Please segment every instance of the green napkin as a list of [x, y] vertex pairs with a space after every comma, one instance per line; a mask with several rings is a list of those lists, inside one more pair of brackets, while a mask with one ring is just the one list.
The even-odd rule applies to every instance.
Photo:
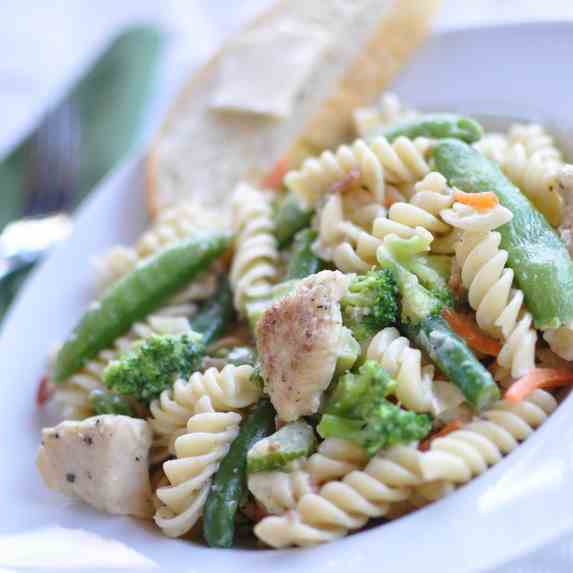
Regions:
[[[159, 30], [150, 26], [139, 26], [128, 29], [115, 38], [103, 53], [64, 99], [70, 98], [77, 112], [81, 131], [79, 150], [79, 185], [74, 198], [76, 206], [105, 175], [119, 163], [133, 147], [142, 131], [142, 120], [145, 108], [153, 89], [165, 38]], [[22, 216], [27, 159], [30, 148], [31, 135], [0, 162], [0, 230], [9, 222]], [[23, 280], [21, 273], [0, 290], [0, 319]]]

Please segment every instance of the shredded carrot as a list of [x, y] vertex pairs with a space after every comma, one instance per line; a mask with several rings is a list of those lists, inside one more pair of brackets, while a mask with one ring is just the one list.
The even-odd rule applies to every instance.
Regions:
[[443, 437], [449, 434], [462, 428], [464, 424], [461, 419], [454, 419], [446, 424], [443, 428], [420, 443], [419, 448], [422, 451], [427, 451], [430, 447], [432, 440]]
[[501, 346], [500, 342], [483, 333], [473, 319], [466, 315], [458, 313], [450, 309], [446, 308], [442, 313], [442, 315], [454, 332], [464, 339], [467, 344], [473, 349], [487, 355], [496, 356], [501, 350]]
[[328, 192], [333, 193], [342, 193], [347, 192], [353, 189], [354, 184], [360, 179], [360, 171], [357, 169], [352, 169], [341, 178], [333, 183], [328, 190]]
[[42, 406], [49, 398], [53, 393], [55, 389], [53, 385], [50, 382], [47, 376], [41, 378], [38, 386], [36, 396], [36, 402], [38, 406]]
[[505, 394], [505, 399], [512, 402], [520, 402], [530, 394], [537, 389], [544, 388], [553, 388], [565, 385], [573, 384], [573, 370], [552, 368], [536, 368], [531, 370], [523, 377], [512, 384]]
[[500, 203], [494, 192], [468, 193], [459, 190], [454, 190], [454, 200], [479, 210], [487, 210], [495, 207]]
[[272, 170], [265, 176], [261, 182], [261, 185], [265, 188], [269, 189], [280, 190], [284, 177], [288, 171], [288, 160], [286, 157], [278, 160], [275, 164]]
[[385, 190], [384, 199], [384, 207], [388, 209], [395, 203], [402, 201], [405, 201], [405, 197], [395, 188], [391, 186], [387, 186]]

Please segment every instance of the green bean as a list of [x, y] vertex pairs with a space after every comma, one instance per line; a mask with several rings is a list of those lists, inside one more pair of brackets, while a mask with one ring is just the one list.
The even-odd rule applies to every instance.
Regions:
[[201, 307], [197, 313], [190, 321], [190, 325], [193, 331], [203, 334], [203, 340], [205, 345], [209, 345], [221, 336], [229, 325], [235, 318], [235, 311], [233, 303], [233, 296], [227, 277], [221, 277], [217, 290], [207, 302]]
[[275, 413], [269, 401], [261, 399], [241, 426], [239, 434], [232, 444], [228, 452], [222, 461], [213, 479], [210, 491], [208, 495], [203, 514], [203, 532], [206, 541], [210, 547], [228, 548], [232, 546], [235, 528], [235, 516], [246, 485], [247, 453], [254, 444], [274, 431], [274, 421]]
[[323, 266], [322, 260], [313, 252], [312, 246], [317, 236], [316, 230], [308, 229], [303, 229], [295, 235], [292, 252], [288, 264], [286, 278], [285, 280], [300, 279], [307, 277], [320, 271]]
[[454, 114], [444, 114], [426, 114], [384, 130], [383, 134], [389, 141], [393, 141], [401, 136], [405, 136], [411, 139], [418, 137], [425, 137], [437, 139], [450, 138], [459, 139], [468, 143], [472, 143], [478, 141], [483, 136], [483, 131], [479, 123], [470, 118]]
[[501, 236], [501, 247], [508, 252], [508, 266], [513, 270], [517, 286], [523, 291], [527, 308], [531, 312], [537, 329], [555, 328], [573, 321], [573, 265], [566, 246], [544, 217], [517, 188], [503, 174], [497, 165], [469, 146], [457, 140], [444, 140], [434, 146], [433, 155], [436, 169], [443, 174], [451, 185], [470, 193], [486, 191], [495, 192], [501, 204], [513, 212], [513, 220], [497, 229]]
[[56, 361], [52, 380], [56, 383], [61, 383], [100, 351], [106, 348], [117, 338], [127, 332], [133, 323], [142, 319], [159, 306], [170, 296], [190, 282], [201, 272], [207, 269], [211, 262], [225, 251], [229, 243], [229, 238], [221, 234], [197, 236], [180, 242], [162, 251], [138, 267], [109, 289], [100, 300], [96, 302], [89, 308], [59, 352]]
[[412, 339], [418, 347], [425, 352], [445, 376], [449, 380], [459, 388], [468, 402], [478, 411], [491, 405], [500, 397], [499, 390], [489, 371], [479, 362], [473, 353], [463, 340], [451, 330], [446, 321], [440, 316], [430, 316], [415, 324], [402, 324], [401, 328], [408, 338]]
[[302, 206], [297, 198], [293, 193], [288, 193], [276, 209], [274, 217], [274, 233], [277, 240], [279, 249], [281, 249], [289, 245], [297, 232], [309, 226], [312, 216], [312, 210], [306, 209]]

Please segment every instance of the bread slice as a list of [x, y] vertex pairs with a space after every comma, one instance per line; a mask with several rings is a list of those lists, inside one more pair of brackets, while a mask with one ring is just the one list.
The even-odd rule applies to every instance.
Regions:
[[383, 90], [426, 35], [440, 0], [279, 0], [274, 6], [234, 37], [192, 78], [171, 109], [149, 154], [147, 165], [147, 202], [151, 216], [167, 206], [192, 198], [211, 205], [218, 205], [240, 180], [257, 183], [279, 158], [288, 158], [289, 167], [296, 167], [305, 156], [317, 153], [352, 137], [352, 109], [372, 102]]

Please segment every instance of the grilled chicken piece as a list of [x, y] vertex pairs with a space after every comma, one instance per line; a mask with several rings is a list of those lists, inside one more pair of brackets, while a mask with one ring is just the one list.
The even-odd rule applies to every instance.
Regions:
[[52, 428], [45, 428], [42, 433], [42, 442], [37, 459], [38, 468], [48, 488], [72, 497], [77, 497], [98, 509], [110, 513], [149, 518], [153, 515], [153, 509], [148, 467], [148, 455], [152, 439], [152, 432], [146, 421], [125, 416], [113, 415], [103, 415], [79, 421], [65, 421]]
[[257, 343], [266, 390], [280, 418], [285, 421], [293, 421], [304, 415], [309, 415], [318, 411], [321, 395], [328, 386], [334, 374], [343, 331], [340, 307], [340, 300], [347, 290], [350, 278], [338, 271], [322, 271], [303, 280], [292, 293], [277, 302], [263, 314], [257, 325]]

